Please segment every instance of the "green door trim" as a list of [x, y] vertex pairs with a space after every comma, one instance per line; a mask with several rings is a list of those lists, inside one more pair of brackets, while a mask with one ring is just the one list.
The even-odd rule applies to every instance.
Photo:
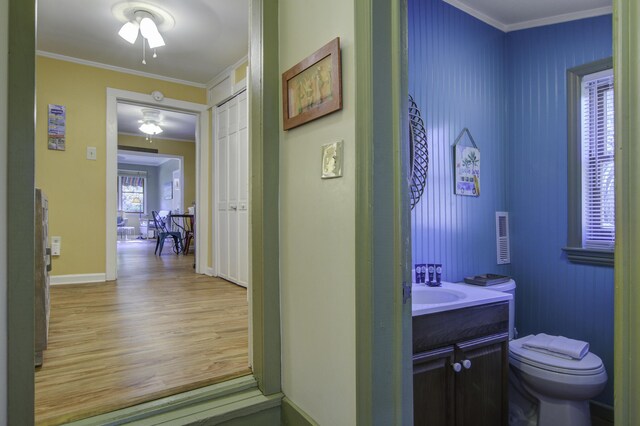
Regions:
[[402, 143], [406, 143], [407, 63], [406, 0], [355, 0], [356, 29], [355, 38], [356, 62], [356, 134], [357, 148], [356, 169], [356, 291], [358, 295], [356, 307], [356, 415], [358, 424], [412, 424], [411, 327], [411, 305], [403, 304], [402, 281], [410, 282], [410, 249], [409, 204], [407, 180], [408, 148]]
[[280, 392], [281, 384], [280, 288], [279, 277], [279, 110], [278, 0], [250, 0], [251, 43], [249, 58], [249, 98], [251, 186], [251, 253], [252, 277], [253, 371], [261, 391], [266, 395]]
[[[34, 238], [25, 238], [25, 234], [33, 235], [34, 224], [35, 128], [34, 118], [35, 100], [35, 1], [9, 0], [8, 121], [8, 196], [8, 240], [13, 242], [8, 254], [8, 358], [8, 424], [30, 425], [34, 423], [34, 270]], [[251, 0], [250, 22], [252, 33], [250, 60], [250, 118], [253, 131], [250, 136], [251, 165], [252, 225], [251, 255], [253, 263], [252, 276], [252, 295], [253, 369], [258, 388], [268, 399], [254, 398], [249, 400], [265, 406], [280, 405], [280, 374], [281, 364], [280, 345], [278, 179], [279, 135], [278, 22], [278, 0]], [[207, 390], [193, 392], [190, 396], [180, 395], [181, 405], [201, 401]], [[131, 412], [144, 411], [146, 416], [155, 414], [147, 407], [132, 407]], [[165, 400], [156, 405], [166, 411]], [[215, 398], [215, 392], [207, 395]]]
[[640, 225], [637, 218], [640, 214], [640, 194], [637, 183], [640, 178], [640, 124], [637, 119], [640, 113], [640, 67], [637, 41], [640, 37], [640, 6], [636, 0], [615, 0], [613, 21], [614, 44], [615, 118], [616, 151], [615, 160], [616, 208], [616, 238], [614, 272], [615, 280], [614, 349], [614, 407], [616, 424], [627, 425], [640, 424], [640, 366], [637, 361], [640, 354], [640, 342], [636, 327], [640, 322], [640, 285], [640, 265], [637, 261], [640, 245]]
[[35, 102], [35, 1], [9, 0], [8, 114], [8, 152], [7, 156], [8, 170], [8, 187], [7, 198], [8, 212], [7, 241], [12, 241], [7, 251], [7, 282], [8, 364], [7, 415], [9, 424], [27, 426], [34, 423], [34, 286], [35, 279], [34, 268], [35, 255], [34, 228], [35, 124], [34, 120]]

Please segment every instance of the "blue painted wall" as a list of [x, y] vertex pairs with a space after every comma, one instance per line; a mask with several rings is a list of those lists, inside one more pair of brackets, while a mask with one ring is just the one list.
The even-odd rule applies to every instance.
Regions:
[[[496, 265], [495, 212], [505, 210], [507, 206], [506, 143], [506, 80], [505, 65], [506, 43], [504, 33], [439, 0], [413, 0], [408, 3], [409, 35], [409, 90], [421, 110], [427, 133], [430, 159], [427, 185], [424, 196], [412, 213], [413, 263], [442, 263], [444, 280], [458, 281], [469, 275], [486, 272], [507, 273], [509, 267]], [[481, 152], [480, 197], [454, 196], [452, 143], [465, 126], [469, 129]]]
[[[409, 90], [422, 112], [429, 140], [430, 163], [425, 194], [412, 213], [413, 263], [444, 263], [444, 278], [454, 282], [468, 275], [486, 272], [507, 273], [517, 280], [516, 325], [521, 335], [542, 332], [590, 341], [592, 351], [602, 357], [610, 377], [608, 386], [598, 400], [613, 404], [613, 268], [569, 264], [561, 249], [567, 241], [566, 69], [612, 55], [612, 33], [611, 16], [592, 18], [504, 34], [440, 0], [409, 0]], [[476, 198], [453, 195], [453, 174], [452, 143], [464, 126], [470, 129], [481, 151], [481, 196]], [[495, 210], [510, 211], [512, 265], [496, 266], [495, 243]]]
[[610, 378], [607, 388], [598, 400], [608, 404], [613, 404], [613, 323], [614, 297], [613, 268], [579, 265], [568, 262], [561, 249], [567, 242], [567, 130], [566, 69], [612, 56], [612, 20], [610, 15], [514, 32], [507, 34], [508, 121], [508, 201], [511, 223], [512, 274], [517, 280], [516, 326], [521, 334], [542, 332], [564, 335], [590, 342], [591, 350], [603, 359]]

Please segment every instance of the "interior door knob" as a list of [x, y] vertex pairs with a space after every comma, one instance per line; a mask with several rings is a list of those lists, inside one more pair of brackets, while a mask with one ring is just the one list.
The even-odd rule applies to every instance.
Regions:
[[462, 369], [462, 365], [460, 363], [456, 362], [456, 363], [451, 364], [452, 368], [455, 371], [453, 372], [459, 373]]
[[469, 369], [471, 366], [471, 361], [467, 359], [466, 359], [462, 361], [462, 365], [465, 369]]

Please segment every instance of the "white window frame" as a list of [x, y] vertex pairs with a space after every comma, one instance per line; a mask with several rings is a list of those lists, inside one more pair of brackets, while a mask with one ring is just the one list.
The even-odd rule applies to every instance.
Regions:
[[590, 247], [584, 243], [583, 218], [585, 193], [583, 184], [585, 173], [583, 166], [584, 157], [582, 148], [583, 134], [583, 83], [593, 76], [611, 70], [613, 65], [611, 57], [570, 69], [567, 72], [568, 137], [568, 231], [567, 246], [563, 248], [571, 262], [608, 266], [613, 266], [614, 254], [613, 247]]
[[[118, 201], [118, 211], [122, 211], [127, 214], [139, 214], [143, 215], [147, 214], [147, 177], [145, 172], [138, 172], [132, 171], [130, 172], [126, 171], [118, 172], [118, 183], [117, 187]], [[130, 176], [137, 177], [141, 177], [143, 180], [143, 211], [141, 212], [124, 212], [123, 208], [122, 203], [122, 178]]]

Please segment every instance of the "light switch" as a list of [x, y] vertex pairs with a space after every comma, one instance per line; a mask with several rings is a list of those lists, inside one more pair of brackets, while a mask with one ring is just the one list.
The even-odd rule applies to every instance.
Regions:
[[87, 147], [87, 159], [90, 160], [97, 160], [97, 151], [96, 147]]
[[60, 256], [61, 250], [61, 237], [59, 236], [52, 236], [51, 239], [51, 255], [54, 256]]
[[322, 146], [322, 165], [321, 163], [322, 172], [321, 177], [324, 179], [342, 177], [343, 149], [343, 141], [333, 142]]

